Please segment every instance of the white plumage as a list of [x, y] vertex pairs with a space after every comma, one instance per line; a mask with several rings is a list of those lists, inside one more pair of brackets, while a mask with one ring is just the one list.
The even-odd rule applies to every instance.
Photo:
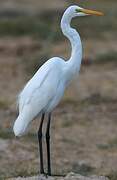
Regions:
[[37, 72], [29, 82], [28, 82], [19, 96], [19, 115], [14, 125], [14, 132], [16, 136], [20, 136], [24, 134], [26, 129], [30, 122], [32, 120], [38, 115], [44, 112], [46, 113], [51, 112], [54, 107], [58, 104], [60, 100], [63, 95], [65, 87], [65, 81], [64, 76], [64, 72], [63, 68], [65, 63], [62, 59], [58, 58], [53, 58], [49, 60], [37, 71]]
[[61, 28], [64, 35], [69, 39], [71, 43], [72, 51], [70, 59], [68, 61], [64, 61], [64, 60], [58, 57], [54, 57], [49, 60], [43, 65], [26, 85], [22, 91], [19, 96], [19, 115], [15, 122], [13, 129], [16, 136], [20, 136], [24, 134], [30, 122], [38, 115], [51, 112], [58, 104], [60, 101], [64, 93], [65, 88], [66, 88], [71, 80], [78, 71], [79, 73], [81, 63], [82, 55], [82, 46], [81, 42], [80, 37], [76, 30], [70, 27], [70, 25], [72, 18], [78, 16], [82, 16], [90, 14], [94, 14], [101, 15], [101, 13], [95, 11], [91, 11], [81, 8], [78, 6], [70, 6], [65, 12], [62, 18], [61, 23]]

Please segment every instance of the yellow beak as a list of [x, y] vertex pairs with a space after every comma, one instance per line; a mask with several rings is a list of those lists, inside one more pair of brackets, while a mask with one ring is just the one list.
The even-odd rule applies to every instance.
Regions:
[[105, 14], [99, 11], [92, 10], [86, 9], [80, 9], [80, 12], [83, 12], [84, 14], [91, 15], [103, 16]]

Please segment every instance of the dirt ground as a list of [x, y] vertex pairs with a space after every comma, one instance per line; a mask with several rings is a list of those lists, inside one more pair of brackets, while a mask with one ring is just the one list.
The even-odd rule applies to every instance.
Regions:
[[64, 177], [60, 176], [61, 177], [53, 176], [55, 177], [49, 176], [47, 176], [47, 177], [43, 175], [30, 177], [26, 178], [21, 178], [21, 177], [10, 179], [8, 180], [48, 180], [46, 179], [51, 180], [110, 180], [106, 177], [102, 176], [91, 175], [93, 176], [88, 176], [88, 177], [73, 173], [74, 172], [72, 172], [68, 174]]
[[[72, 83], [65, 93], [62, 101], [53, 113], [51, 128], [52, 172], [55, 174], [64, 175], [72, 171], [84, 175], [89, 175], [93, 174], [100, 175], [106, 175], [112, 180], [117, 180], [117, 77], [117, 55], [115, 54], [117, 47], [116, 41], [117, 39], [114, 32], [111, 34], [105, 33], [104, 38], [92, 38], [88, 37], [83, 39], [84, 54], [82, 67], [79, 75]], [[33, 75], [26, 72], [26, 66], [29, 66], [30, 56], [38, 56], [39, 51], [39, 59], [41, 51], [46, 52], [45, 49], [49, 46], [45, 43], [43, 49], [41, 46], [43, 41], [32, 36], [24, 36], [16, 37], [6, 36], [0, 37], [0, 179], [5, 179], [11, 177], [38, 175], [39, 166], [37, 137], [36, 133], [39, 125], [39, 118], [32, 122], [29, 132], [27, 135], [21, 138], [15, 138], [12, 129], [13, 123], [17, 116], [17, 110], [16, 106], [17, 96], [27, 81]], [[50, 57], [54, 55], [68, 58], [71, 53], [67, 53], [70, 49], [67, 41], [63, 39], [62, 41], [57, 42], [53, 45], [51, 45], [51, 49], [49, 53]], [[6, 8], [9, 1], [1, 1]], [[46, 150], [44, 153], [45, 165], [46, 168]], [[66, 6], [63, 2], [62, 7]], [[111, 53], [114, 56], [110, 56]]]

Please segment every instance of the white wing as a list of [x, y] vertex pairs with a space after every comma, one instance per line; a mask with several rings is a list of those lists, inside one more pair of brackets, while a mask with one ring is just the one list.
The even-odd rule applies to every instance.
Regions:
[[64, 61], [59, 58], [53, 58], [49, 60], [37, 71], [37, 72], [33, 77], [27, 84], [24, 88], [19, 97], [19, 112], [22, 112], [23, 108], [28, 105], [29, 106], [31, 111], [32, 111], [32, 116], [36, 116], [39, 112], [45, 108], [50, 101], [55, 97], [56, 92], [62, 76], [62, 70]]
[[65, 63], [62, 59], [58, 58], [53, 58], [49, 60], [37, 71], [37, 72], [33, 77], [26, 85], [20, 94], [19, 99], [19, 115], [14, 125], [14, 133], [19, 136], [23, 134], [27, 128], [27, 127], [33, 118], [35, 118], [38, 114], [46, 109], [49, 104], [51, 104], [52, 100], [55, 98], [61, 79], [62, 81], [63, 71], [63, 64]]

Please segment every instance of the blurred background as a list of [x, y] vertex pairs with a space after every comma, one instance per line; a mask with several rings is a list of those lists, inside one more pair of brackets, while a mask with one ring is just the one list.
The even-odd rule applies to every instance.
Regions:
[[117, 180], [117, 77], [117, 1], [115, 0], [67, 0], [0, 0], [0, 179], [4, 179], [8, 177], [26, 176], [30, 176], [38, 174], [38, 147], [36, 134], [39, 123], [39, 119], [32, 123], [29, 133], [25, 136], [19, 139], [15, 139], [12, 129], [13, 123], [17, 115], [17, 96], [25, 84], [42, 64], [51, 57], [58, 56], [68, 59], [70, 55], [70, 46], [69, 41], [62, 35], [60, 27], [60, 21], [62, 14], [67, 7], [72, 4], [77, 4], [86, 8], [100, 10], [105, 13], [105, 17], [86, 17], [73, 20], [72, 24], [79, 32], [82, 39], [84, 52], [81, 71], [79, 77], [74, 80], [66, 92], [62, 101], [53, 114], [52, 128], [51, 132], [52, 136], [51, 142], [52, 150], [52, 157], [53, 173], [58, 174], [65, 174], [71, 171], [85, 175], [96, 174], [106, 175], [112, 180]]

